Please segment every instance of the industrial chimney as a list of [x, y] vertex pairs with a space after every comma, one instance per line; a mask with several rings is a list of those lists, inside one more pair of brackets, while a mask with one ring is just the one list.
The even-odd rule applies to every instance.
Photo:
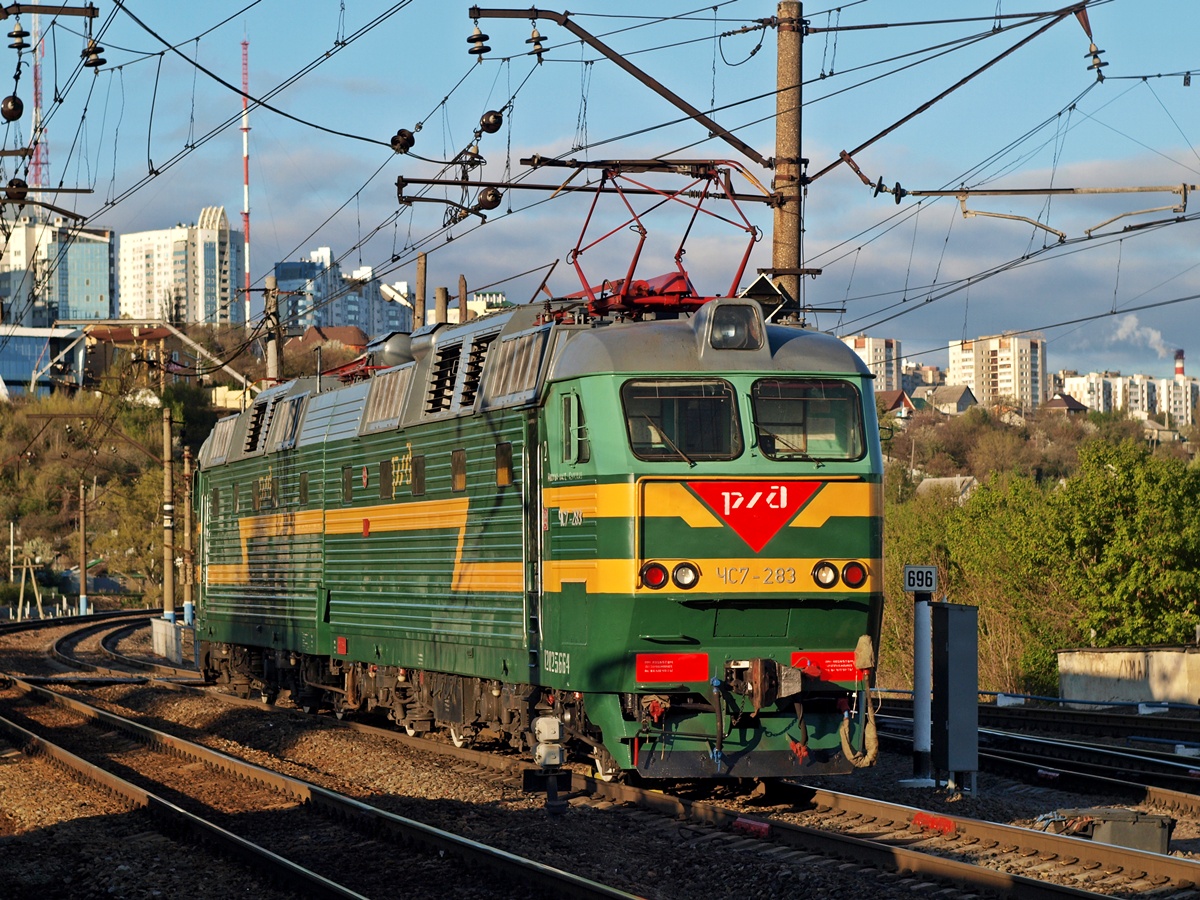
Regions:
[[1175, 352], [1175, 374], [1178, 379], [1184, 376], [1184, 349], [1177, 349]]

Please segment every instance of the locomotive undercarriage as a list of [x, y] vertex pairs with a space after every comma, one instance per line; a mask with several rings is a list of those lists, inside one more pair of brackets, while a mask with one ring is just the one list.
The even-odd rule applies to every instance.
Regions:
[[[228, 686], [241, 697], [257, 695], [270, 704], [286, 689], [295, 704], [308, 713], [329, 707], [339, 719], [348, 714], [381, 712], [413, 737], [441, 729], [457, 747], [481, 740], [505, 743], [516, 752], [529, 753], [537, 745], [533, 720], [548, 715], [561, 721], [563, 742], [589, 756], [598, 777], [607, 781], [620, 775], [622, 766], [601, 743], [601, 730], [588, 718], [584, 694], [425, 670], [369, 664], [328, 657], [220, 643], [204, 643], [201, 648], [201, 668], [207, 682]], [[737, 729], [757, 729], [768, 715], [794, 734], [789, 755], [802, 767], [838, 773], [862, 764], [868, 748], [850, 747], [848, 731], [841, 745], [822, 750], [808, 747], [810, 718], [842, 720], [854, 703], [854, 692], [823, 690], [801, 678], [801, 673], [759, 658], [734, 664], [726, 669], [726, 678], [709, 697], [694, 693], [624, 693], [619, 696], [619, 713], [633, 742], [650, 753], [682, 737], [709, 741], [709, 750], [698, 763], [697, 776], [721, 774], [722, 738]], [[707, 726], [695, 734], [668, 724], [668, 720], [697, 715], [714, 717], [715, 733]], [[633, 767], [651, 775], [655, 765], [644, 756], [639, 764], [635, 756]], [[778, 718], [780, 713], [793, 722], [790, 728]], [[870, 743], [874, 743], [874, 721], [870, 719]]]
[[538, 716], [552, 715], [562, 720], [564, 738], [586, 745], [600, 777], [613, 777], [619, 769], [601, 743], [599, 731], [587, 722], [582, 695], [531, 686], [409, 668], [376, 665], [333, 658], [220, 643], [204, 643], [201, 649], [201, 667], [206, 682], [227, 686], [241, 697], [259, 696], [264, 702], [273, 703], [281, 691], [288, 690], [294, 703], [308, 713], [329, 707], [340, 718], [351, 713], [381, 712], [412, 736], [443, 730], [457, 747], [479, 740], [500, 740], [516, 751], [529, 752], [536, 743], [531, 725]]

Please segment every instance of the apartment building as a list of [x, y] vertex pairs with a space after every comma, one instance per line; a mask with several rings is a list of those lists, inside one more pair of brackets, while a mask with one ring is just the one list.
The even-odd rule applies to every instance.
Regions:
[[875, 393], [899, 390], [903, 389], [901, 341], [889, 338], [873, 338], [861, 334], [853, 336], [845, 336], [840, 339], [859, 356], [875, 376]]
[[947, 384], [969, 386], [979, 403], [985, 406], [1011, 405], [1022, 410], [1034, 410], [1045, 402], [1047, 384], [1045, 342], [1039, 338], [1030, 338], [1013, 335], [999, 335], [950, 342]]

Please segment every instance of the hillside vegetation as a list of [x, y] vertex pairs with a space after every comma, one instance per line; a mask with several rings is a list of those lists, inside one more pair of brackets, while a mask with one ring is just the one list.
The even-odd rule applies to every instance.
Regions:
[[[1045, 415], [1020, 426], [1004, 425], [977, 408], [956, 419], [923, 413], [885, 444], [891, 458], [885, 478], [885, 575], [887, 600], [879, 677], [884, 686], [907, 687], [911, 685], [912, 597], [900, 589], [903, 564], [934, 564], [940, 569], [940, 599], [979, 607], [980, 685], [982, 689], [1057, 695], [1056, 648], [1194, 642], [1200, 621], [1200, 466], [1188, 459], [1181, 444], [1152, 448], [1143, 441], [1140, 424], [1116, 415], [1079, 418]], [[950, 489], [916, 492], [922, 477], [973, 474], [981, 483], [964, 501]]]

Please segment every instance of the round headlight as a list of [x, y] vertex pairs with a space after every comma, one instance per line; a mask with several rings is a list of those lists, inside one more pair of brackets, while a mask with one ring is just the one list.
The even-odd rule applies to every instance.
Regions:
[[657, 590], [663, 588], [668, 582], [669, 578], [667, 569], [661, 563], [653, 562], [648, 562], [642, 568], [640, 574], [641, 581], [644, 586]]
[[672, 573], [672, 580], [675, 585], [681, 589], [687, 590], [692, 588], [698, 583], [699, 575], [698, 569], [691, 563], [684, 562], [676, 565]]
[[839, 577], [837, 567], [832, 563], [828, 561], [820, 561], [813, 567], [812, 576], [817, 585], [826, 589], [834, 587], [838, 582]]
[[847, 587], [854, 589], [861, 587], [866, 582], [868, 573], [865, 567], [862, 563], [855, 561], [844, 564], [842, 571], [842, 578]]

